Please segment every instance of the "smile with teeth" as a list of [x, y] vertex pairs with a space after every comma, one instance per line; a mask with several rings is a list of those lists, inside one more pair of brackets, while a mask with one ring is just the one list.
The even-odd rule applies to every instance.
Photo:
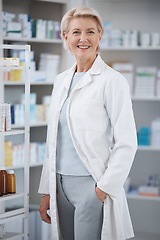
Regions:
[[81, 49], [87, 49], [91, 47], [89, 46], [82, 46], [78, 45], [77, 47]]

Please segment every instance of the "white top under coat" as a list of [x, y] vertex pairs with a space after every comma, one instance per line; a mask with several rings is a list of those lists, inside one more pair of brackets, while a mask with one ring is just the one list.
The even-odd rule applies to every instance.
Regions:
[[90, 175], [90, 174], [85, 167], [78, 155], [74, 147], [70, 134], [67, 121], [66, 114], [69, 98], [71, 92], [79, 80], [84, 76], [85, 72], [76, 72], [73, 77], [68, 93], [68, 95], [65, 101], [61, 110], [58, 128], [58, 132], [57, 141], [58, 139], [57, 146], [57, 150], [56, 169], [57, 173], [65, 175], [70, 175], [79, 176]]

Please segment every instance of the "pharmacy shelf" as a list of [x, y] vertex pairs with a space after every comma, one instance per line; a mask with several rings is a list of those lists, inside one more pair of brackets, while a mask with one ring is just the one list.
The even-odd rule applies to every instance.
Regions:
[[21, 208], [14, 210], [3, 213], [0, 214], [0, 224], [1, 224], [17, 220], [18, 219], [26, 218], [27, 216], [27, 212], [26, 208]]
[[5, 67], [0, 66], [0, 70], [21, 70], [26, 69], [22, 66], [3, 66]]
[[132, 98], [132, 101], [160, 101], [160, 96], [147, 97], [135, 96], [130, 97]]
[[62, 42], [62, 40], [60, 39], [46, 39], [30, 38], [24, 38], [8, 37], [4, 37], [3, 40], [6, 41], [14, 41], [21, 42], [25, 42], [34, 43], [32, 42], [41, 43], [53, 43], [51, 44], [55, 43], [54, 44], [56, 43], [61, 44]]
[[45, 2], [50, 2], [54, 3], [67, 4], [68, 2], [68, 0], [38, 0], [36, 1]]
[[160, 50], [160, 46], [158, 47], [147, 46], [149, 47], [136, 46], [138, 47], [113, 47], [101, 48], [102, 51], [118, 51], [116, 50], [125, 51], [151, 51]]
[[24, 237], [24, 233], [13, 233], [9, 232], [11, 233], [7, 232], [6, 232], [4, 237], [1, 238], [1, 240], [11, 240], [22, 239]]
[[[24, 165], [18, 165], [16, 166], [12, 166], [6, 167], [6, 170], [13, 169], [13, 170], [22, 169], [24, 168]], [[43, 166], [43, 161], [42, 163], [40, 162], [36, 163], [33, 163], [28, 166], [31, 168], [36, 167]]]
[[40, 82], [36, 81], [38, 82], [32, 82], [29, 84], [34, 85], [53, 85], [53, 82], [47, 82], [43, 81], [45, 82]]
[[25, 134], [25, 130], [10, 130], [12, 131], [8, 131], [0, 132], [0, 136], [4, 136], [15, 135]]
[[[24, 197], [25, 195], [25, 193], [17, 193], [13, 194], [10, 194], [4, 195], [0, 197], [0, 202], [13, 199], [18, 198]], [[8, 169], [10, 169], [9, 167]]]
[[160, 147], [152, 146], [138, 146], [138, 151], [160, 151]]
[[160, 240], [160, 235], [158, 234], [149, 233], [139, 232], [135, 232], [135, 235], [134, 240]]
[[[30, 127], [36, 127], [47, 126], [47, 122], [36, 122], [38, 123], [30, 124]], [[12, 124], [11, 127], [13, 129], [20, 128], [24, 128], [24, 124], [18, 125]]]
[[[6, 82], [4, 80], [4, 85], [7, 86], [22, 86], [26, 84], [23, 82], [10, 81]], [[37, 82], [39, 81], [35, 82], [31, 82], [30, 85], [53, 85], [53, 82], [44, 82], [46, 81], [42, 82]]]
[[34, 167], [43, 166], [43, 162], [39, 162], [41, 163], [36, 163], [32, 164], [34, 163], [30, 164], [29, 168], [30, 167], [33, 168]]
[[160, 197], [155, 197], [143, 196], [139, 196], [135, 194], [127, 194], [127, 199], [129, 199], [133, 200], [131, 199], [136, 200], [145, 200], [152, 201], [156, 201], [160, 202]]

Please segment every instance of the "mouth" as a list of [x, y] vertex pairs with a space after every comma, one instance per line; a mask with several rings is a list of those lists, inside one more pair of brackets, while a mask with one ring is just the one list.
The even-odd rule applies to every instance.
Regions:
[[87, 45], [84, 46], [83, 44], [83, 46], [81, 45], [76, 46], [80, 49], [89, 49], [91, 47]]

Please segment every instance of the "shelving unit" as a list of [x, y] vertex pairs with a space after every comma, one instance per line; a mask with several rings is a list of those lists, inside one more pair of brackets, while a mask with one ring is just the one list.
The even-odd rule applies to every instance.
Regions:
[[36, 43], [50, 43], [54, 44], [55, 43], [62, 44], [62, 40], [60, 39], [45, 39], [31, 38], [21, 38], [21, 39], [13, 37], [4, 37], [3, 40], [6, 41], [13, 41], [11, 42], [16, 41], [27, 42], [31, 43], [35, 42]]
[[[4, 82], [4, 85], [7, 86], [21, 86], [22, 85], [23, 87], [24, 83], [23, 82], [19, 82], [9, 81], [8, 82]], [[52, 86], [54, 84], [51, 82], [31, 82], [30, 86], [31, 85], [43, 85], [41, 86], [50, 85]]]
[[[25, 70], [25, 77], [26, 75], [25, 82], [25, 123], [23, 131], [18, 129], [9, 131], [1, 132], [0, 133], [1, 142], [5, 140], [5, 137], [12, 136], [23, 135], [23, 139], [25, 147], [25, 157], [24, 170], [23, 179], [24, 183], [23, 192], [18, 192], [15, 194], [8, 194], [1, 197], [0, 198], [0, 202], [1, 208], [3, 205], [3, 210], [0, 214], [0, 224], [3, 224], [18, 220], [19, 219], [23, 219], [24, 223], [24, 232], [22, 233], [6, 233], [2, 240], [7, 239], [16, 239], [22, 237], [24, 238], [22, 239], [28, 240], [29, 238], [29, 147], [30, 135], [29, 118], [30, 106], [29, 108], [30, 82], [30, 46], [28, 45], [23, 46], [19, 45], [0, 45], [0, 47], [2, 51], [6, 50], [21, 49], [25, 51], [25, 65], [22, 70]], [[14, 199], [18, 200], [21, 199], [22, 197], [23, 207], [19, 206], [14, 210], [5, 211], [7, 209], [5, 205], [10, 201]], [[4, 166], [4, 157], [3, 159], [4, 154], [4, 150], [2, 147], [0, 150], [1, 151], [0, 156], [1, 156], [0, 161], [0, 166]], [[11, 69], [7, 67], [1, 67], [0, 72], [2, 72], [6, 69]], [[12, 204], [9, 203], [8, 206], [13, 207]], [[19, 69], [18, 67], [15, 69]], [[0, 86], [3, 86], [3, 82], [2, 85]], [[2, 78], [1, 81], [3, 81]]]
[[146, 47], [138, 46], [136, 47], [113, 47], [103, 48], [100, 50], [105, 51], [155, 51], [160, 50], [160, 47], [154, 47], [150, 46]]
[[[2, 0], [2, 11], [12, 12], [16, 14], [23, 13], [27, 13], [31, 15], [31, 18], [37, 18], [41, 19], [48, 20], [60, 21], [67, 7], [69, 1], [61, 0], [51, 0], [47, 1], [43, 0], [41, 1], [37, 0], [31, 1], [26, 0], [22, 1], [20, 0], [16, 0], [13, 4], [13, 0]], [[38, 65], [40, 53], [51, 53], [61, 55], [63, 54], [62, 45], [62, 40], [58, 39], [49, 39], [27, 38], [3, 37], [3, 43], [11, 44], [15, 43], [26, 44], [31, 44], [31, 50], [35, 52], [34, 57], [37, 65]], [[41, 196], [37, 193], [39, 184], [42, 166], [42, 162], [35, 164], [30, 164], [30, 197], [29, 202], [35, 204], [40, 205]], [[37, 104], [41, 104], [42, 98], [45, 95], [51, 95], [52, 90], [53, 86], [53, 82], [30, 82], [31, 92], [35, 92], [37, 95]], [[46, 138], [47, 122], [39, 122], [41, 123], [30, 124], [30, 142], [45, 142]], [[17, 95], [24, 91], [24, 82], [4, 82], [4, 98], [8, 101], [12, 92], [15, 101], [17, 103]], [[66, 57], [64, 57], [60, 65], [60, 71], [64, 70], [67, 62]], [[20, 175], [23, 170], [23, 166], [16, 166], [18, 167], [13, 167]], [[12, 125], [12, 129], [17, 130], [18, 128], [23, 129], [25, 125]]]
[[127, 198], [129, 199], [138, 200], [145, 201], [143, 200], [152, 201], [156, 201], [160, 202], [160, 197], [154, 197], [142, 196], [144, 197], [136, 195], [132, 194], [134, 195], [130, 194], [127, 194]]

